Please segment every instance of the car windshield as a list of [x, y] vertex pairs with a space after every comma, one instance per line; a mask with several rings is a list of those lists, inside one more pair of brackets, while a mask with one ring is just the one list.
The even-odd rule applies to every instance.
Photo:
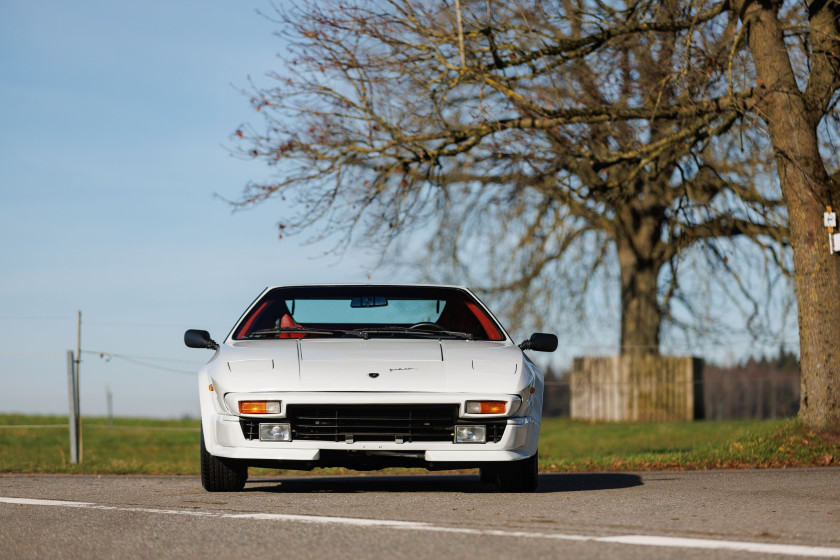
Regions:
[[274, 288], [263, 295], [242, 318], [234, 330], [233, 339], [348, 337], [371, 338], [444, 338], [500, 341], [505, 339], [502, 329], [471, 294], [458, 288], [417, 286], [367, 286], [331, 286]]

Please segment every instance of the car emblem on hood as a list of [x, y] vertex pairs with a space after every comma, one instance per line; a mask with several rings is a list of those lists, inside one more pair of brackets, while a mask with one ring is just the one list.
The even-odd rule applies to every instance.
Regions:
[[376, 372], [372, 372], [368, 374], [370, 378], [375, 378], [379, 377], [380, 374]]

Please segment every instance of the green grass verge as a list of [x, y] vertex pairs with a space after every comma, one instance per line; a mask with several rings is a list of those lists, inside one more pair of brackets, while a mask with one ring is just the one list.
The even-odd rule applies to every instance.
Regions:
[[[840, 442], [828, 440], [799, 425], [795, 420], [650, 423], [591, 423], [559, 418], [543, 420], [540, 451], [540, 472], [624, 471], [831, 466], [840, 465]], [[85, 418], [83, 433], [83, 463], [75, 466], [69, 462], [69, 435], [66, 417], [17, 415], [0, 415], [0, 472], [120, 474], [198, 474], [198, 420], [171, 421], [125, 418], [116, 418], [112, 429], [104, 418]], [[341, 474], [353, 472], [343, 469], [317, 469], [314, 474]], [[391, 469], [386, 472], [426, 472], [421, 470]], [[254, 473], [279, 472], [255, 469]]]
[[195, 420], [181, 420], [173, 421], [125, 418], [115, 418], [112, 430], [105, 418], [83, 418], [82, 464], [70, 464], [68, 417], [17, 415], [0, 415], [0, 472], [63, 473], [120, 474], [197, 474], [199, 470], [198, 452], [199, 422]]
[[840, 443], [821, 437], [794, 420], [746, 420], [713, 422], [629, 423], [593, 423], [560, 419], [545, 419], [542, 425], [540, 445], [540, 471], [553, 472], [680, 470], [840, 466]]

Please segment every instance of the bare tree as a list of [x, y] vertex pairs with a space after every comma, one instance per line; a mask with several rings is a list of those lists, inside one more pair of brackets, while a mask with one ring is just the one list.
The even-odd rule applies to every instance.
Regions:
[[[286, 72], [275, 75], [277, 86], [254, 91], [253, 104], [266, 116], [267, 128], [241, 127], [236, 134], [248, 142], [244, 153], [278, 166], [277, 183], [249, 185], [238, 205], [258, 204], [270, 197], [290, 199], [301, 212], [279, 225], [283, 233], [294, 233], [317, 224], [322, 234], [386, 245], [402, 234], [432, 224], [438, 230], [432, 250], [455, 264], [475, 261], [464, 254], [481, 254], [495, 263], [481, 288], [530, 295], [517, 303], [546, 302], [534, 293], [579, 304], [599, 273], [616, 264], [620, 283], [621, 345], [625, 351], [658, 352], [662, 325], [672, 318], [673, 301], [690, 310], [695, 303], [680, 292], [679, 264], [690, 248], [699, 250], [740, 286], [738, 272], [721, 252], [720, 239], [747, 238], [765, 250], [770, 266], [781, 265], [786, 236], [785, 215], [779, 194], [762, 171], [769, 161], [767, 145], [742, 118], [752, 103], [753, 87], [727, 87], [744, 79], [743, 54], [736, 37], [737, 19], [726, 17], [727, 3], [667, 1], [608, 3], [580, 0], [562, 2], [474, 0], [453, 3], [394, 0], [387, 2], [322, 2], [279, 15], [284, 34], [295, 39]], [[755, 303], [763, 299], [742, 290]]]
[[831, 142], [821, 148], [820, 130], [836, 133], [837, 109], [840, 91], [840, 2], [833, 0], [815, 0], [803, 2], [783, 2], [779, 0], [733, 0], [731, 8], [743, 24], [739, 31], [747, 38], [754, 65], [757, 100], [754, 112], [761, 117], [772, 141], [782, 191], [789, 215], [798, 304], [802, 375], [800, 418], [809, 425], [840, 434], [840, 330], [837, 323], [840, 312], [840, 255], [831, 255], [822, 217], [828, 207], [840, 207], [840, 188], [837, 145]]

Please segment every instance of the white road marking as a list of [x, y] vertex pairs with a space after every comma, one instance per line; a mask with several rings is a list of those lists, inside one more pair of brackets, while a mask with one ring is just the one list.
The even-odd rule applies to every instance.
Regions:
[[606, 537], [521, 531], [478, 529], [439, 526], [423, 522], [301, 515], [262, 513], [248, 513], [236, 514], [207, 511], [181, 510], [112, 506], [86, 502], [0, 497], [0, 503], [23, 505], [63, 507], [173, 515], [229, 519], [247, 519], [328, 525], [338, 525], [379, 528], [486, 536], [517, 537], [586, 542], [593, 542], [658, 547], [716, 550], [725, 550], [807, 557], [840, 558], [840, 548], [752, 542], [670, 537], [651, 535], [623, 535]]
[[0, 497], [0, 502], [7, 503], [27, 505], [57, 506], [68, 507], [88, 507], [96, 504], [81, 502], [35, 499], [15, 498]]
[[840, 548], [815, 547], [807, 546], [736, 541], [730, 541], [667, 537], [648, 535], [629, 535], [596, 539], [600, 542], [607, 542], [636, 545], [685, 548], [695, 548], [754, 552], [765, 554], [777, 554], [797, 556], [822, 557], [840, 557]]

